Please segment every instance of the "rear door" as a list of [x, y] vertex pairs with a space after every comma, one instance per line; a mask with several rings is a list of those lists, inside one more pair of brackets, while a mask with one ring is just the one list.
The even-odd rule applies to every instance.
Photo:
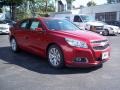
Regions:
[[20, 47], [25, 48], [27, 48], [28, 42], [28, 34], [27, 34], [29, 30], [29, 25], [30, 23], [28, 19], [26, 20], [25, 20], [19, 23], [18, 27], [16, 28], [15, 33], [14, 33], [18, 43]]

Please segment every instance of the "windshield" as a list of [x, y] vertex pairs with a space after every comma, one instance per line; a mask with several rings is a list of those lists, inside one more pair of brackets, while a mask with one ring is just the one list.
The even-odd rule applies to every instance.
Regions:
[[0, 21], [0, 24], [7, 24], [3, 21]]
[[80, 30], [80, 29], [69, 21], [65, 20], [51, 19], [47, 20], [49, 19], [45, 19], [44, 21], [47, 26], [49, 30], [64, 30], [69, 31]]
[[80, 15], [81, 18], [84, 22], [95, 21], [95, 20], [96, 19], [91, 16], [84, 15]]

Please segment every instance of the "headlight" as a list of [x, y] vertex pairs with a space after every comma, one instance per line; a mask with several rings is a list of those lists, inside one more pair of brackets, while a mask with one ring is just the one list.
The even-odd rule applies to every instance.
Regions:
[[86, 42], [78, 40], [67, 38], [65, 38], [66, 42], [71, 46], [73, 46], [83, 48], [88, 48], [88, 44], [87, 46]]

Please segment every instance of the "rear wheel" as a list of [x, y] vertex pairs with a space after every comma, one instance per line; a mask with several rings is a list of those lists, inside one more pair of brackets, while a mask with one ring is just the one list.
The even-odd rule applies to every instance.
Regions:
[[10, 41], [11, 49], [13, 52], [18, 52], [19, 50], [18, 45], [15, 39], [16, 38], [12, 38]]
[[60, 48], [56, 45], [53, 45], [49, 47], [48, 52], [48, 60], [50, 65], [55, 68], [62, 68], [64, 65], [64, 59], [63, 54]]

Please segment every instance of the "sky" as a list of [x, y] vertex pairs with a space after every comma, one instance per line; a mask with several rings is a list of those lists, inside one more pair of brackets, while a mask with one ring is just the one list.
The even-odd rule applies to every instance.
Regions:
[[[85, 5], [90, 1], [92, 0], [76, 0], [73, 2], [73, 4], [75, 7], [79, 7], [81, 5], [87, 6]], [[107, 0], [93, 0], [97, 5], [103, 4], [107, 2]]]

